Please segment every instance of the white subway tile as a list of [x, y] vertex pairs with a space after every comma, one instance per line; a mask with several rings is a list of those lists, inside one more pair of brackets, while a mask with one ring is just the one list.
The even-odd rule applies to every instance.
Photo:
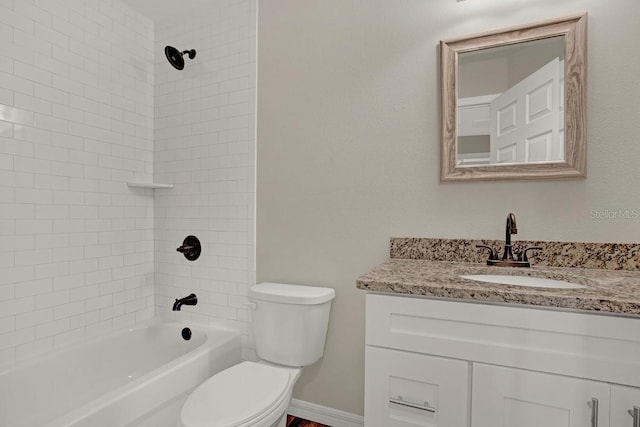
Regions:
[[38, 83], [45, 85], [52, 85], [52, 73], [34, 66], [22, 62], [16, 61], [14, 64], [14, 73], [20, 76], [25, 79]]
[[92, 311], [69, 317], [70, 324], [70, 328], [73, 329], [82, 328], [88, 325], [96, 323], [100, 320], [99, 311]]
[[88, 311], [104, 309], [104, 308], [109, 307], [113, 305], [113, 299], [111, 295], [102, 296], [86, 300], [86, 308]]
[[69, 40], [68, 36], [56, 31], [51, 28], [51, 23], [48, 24], [36, 22], [35, 27], [35, 36], [39, 39], [46, 40], [52, 43], [53, 46], [58, 46], [63, 48], [68, 49], [69, 44]]
[[16, 347], [31, 341], [35, 340], [35, 328], [31, 327], [22, 329], [0, 335], [0, 349], [5, 349], [11, 347]]
[[35, 266], [35, 278], [44, 278], [60, 276], [69, 275], [69, 270], [68, 263], [64, 262], [59, 262], [57, 263], [43, 264]]
[[[118, 2], [35, 0], [24, 3], [19, 9], [26, 21], [10, 24], [18, 27], [18, 44], [0, 41], [0, 47], [10, 60], [0, 71], [0, 104], [32, 114], [3, 127], [21, 142], [3, 142], [6, 151], [5, 170], [0, 169], [0, 183], [11, 183], [5, 197], [11, 200], [7, 209], [0, 210], [1, 233], [28, 239], [24, 251], [36, 251], [40, 259], [37, 265], [17, 266], [14, 251], [0, 265], [8, 300], [14, 302], [16, 286], [35, 281], [52, 284], [54, 290], [23, 287], [24, 295], [34, 292], [24, 314], [49, 312], [48, 317], [21, 318], [25, 329], [39, 325], [39, 340], [32, 334], [30, 341], [1, 350], [0, 358], [11, 359], [53, 344], [58, 345], [121, 326], [130, 325], [153, 315], [156, 298], [166, 310], [175, 296], [186, 291], [175, 286], [188, 281], [202, 290], [221, 289], [234, 292], [242, 299], [248, 284], [240, 281], [253, 278], [239, 258], [252, 251], [247, 218], [248, 204], [230, 205], [236, 191], [253, 191], [243, 168], [253, 167], [252, 144], [247, 142], [250, 117], [247, 98], [253, 91], [246, 76], [251, 75], [250, 56], [248, 12], [229, 8], [222, 17], [214, 6], [187, 29], [173, 22], [156, 26], [155, 37], [181, 34], [185, 40], [202, 39], [200, 52], [212, 52], [225, 42], [224, 53], [206, 63], [191, 80], [182, 79], [158, 54], [163, 44], [154, 42], [154, 23], [127, 11]], [[246, 311], [225, 304], [238, 305], [218, 296], [217, 303], [193, 309], [192, 319], [232, 326], [246, 334]], [[175, 257], [175, 247], [186, 234], [197, 232], [206, 242], [221, 238], [226, 243], [208, 247], [196, 269]], [[146, 179], [186, 183], [171, 190], [135, 192], [126, 187], [124, 181]], [[209, 229], [210, 220], [241, 218], [226, 235]], [[220, 248], [224, 248], [224, 269], [218, 268]], [[232, 144], [216, 152], [212, 147], [221, 141]], [[131, 62], [130, 51], [135, 50], [143, 63]], [[29, 262], [25, 254], [19, 254], [17, 264]], [[17, 67], [24, 75], [5, 72]], [[156, 60], [159, 65], [155, 70], [147, 63]], [[154, 248], [154, 235], [160, 240]]]
[[57, 219], [59, 220], [53, 220], [53, 233], [68, 233], [78, 231], [82, 231], [83, 225], [82, 221], [74, 220], [63, 219], [63, 220]]
[[15, 323], [16, 329], [24, 329], [29, 327], [34, 326], [48, 322], [53, 321], [53, 309], [49, 308], [47, 309], [27, 312], [22, 314], [16, 315], [15, 319]]
[[[68, 78], [57, 74], [52, 75], [52, 86], [53, 88], [67, 93], [73, 95], [82, 96], [84, 91], [83, 85]], [[54, 58], [64, 62], [64, 57], [68, 55], [56, 54], [56, 48], [54, 45]]]
[[63, 18], [59, 16], [53, 16], [53, 29], [61, 33], [66, 35], [72, 39], [79, 40], [83, 40], [84, 33], [82, 29], [69, 21], [69, 17], [67, 13], [67, 16]]
[[93, 336], [105, 333], [113, 329], [113, 323], [111, 319], [106, 319], [108, 320], [103, 320], [93, 324], [89, 325], [85, 328], [86, 334], [89, 336]]
[[[0, 312], [3, 313], [3, 316], [12, 316], [34, 311], [35, 307], [35, 301], [34, 297], [27, 297], [23, 298], [17, 298], [10, 300], [0, 301]], [[0, 347], [5, 348], [9, 346], [3, 347], [2, 346], [3, 341], [0, 337]]]
[[54, 336], [54, 347], [60, 346], [64, 346], [78, 341], [86, 337], [85, 330], [84, 328], [80, 328], [76, 329], [73, 329], [67, 332], [62, 333]]
[[35, 126], [41, 129], [45, 130], [49, 130], [54, 132], [65, 133], [69, 133], [69, 122], [65, 120], [60, 119], [37, 113], [35, 113]]
[[[72, 273], [71, 275], [61, 276], [57, 276], [53, 278], [53, 287], [54, 291], [59, 291], [69, 289], [77, 288], [85, 285], [85, 279], [83, 274], [78, 274]], [[73, 261], [69, 264], [74, 265]]]
[[34, 177], [35, 178], [34, 187], [37, 189], [64, 190], [69, 190], [69, 179], [66, 177], [55, 176], [49, 175], [43, 175], [39, 174]]
[[43, 234], [34, 236], [35, 238], [35, 249], [56, 248], [61, 248], [69, 246], [69, 234]]
[[[46, 263], [52, 263], [52, 251], [49, 249], [39, 249], [41, 250], [27, 251], [19, 251], [15, 253], [15, 260], [14, 262], [16, 266], [31, 266]], [[36, 282], [24, 282], [18, 285], [16, 289], [16, 295], [21, 294], [17, 291], [20, 289], [25, 289], [31, 286], [36, 285], [39, 283], [44, 283], [44, 281], [40, 281]]]
[[4, 105], [0, 105], [0, 120], [8, 122], [26, 125], [34, 125], [34, 114], [33, 112], [18, 108]]
[[[84, 194], [79, 191], [73, 191], [53, 191], [53, 203], [59, 205], [68, 205], [72, 206], [77, 205], [82, 205], [84, 202]], [[66, 171], [60, 163], [55, 163], [56, 168], [54, 169], [52, 164], [52, 172], [61, 175], [65, 174], [72, 177], [80, 174], [81, 170], [77, 165], [68, 165], [69, 167]]]
[[34, 62], [35, 66], [40, 68], [44, 70], [50, 71], [51, 73], [65, 77], [69, 77], [69, 64], [55, 59], [51, 58], [50, 54], [44, 54], [37, 52], [35, 54], [35, 60]]
[[[13, 220], [9, 220], [4, 219], [0, 220], [0, 236], [8, 236], [15, 235], [15, 221]], [[0, 195], [3, 189], [5, 189], [4, 187], [0, 187]], [[10, 188], [9, 188], [6, 189], [12, 191], [14, 190]], [[0, 197], [0, 201], [2, 199], [1, 195]], [[7, 249], [11, 250], [10, 248]]]
[[84, 113], [80, 110], [63, 105], [58, 104], [54, 104], [52, 110], [52, 115], [57, 118], [67, 120], [71, 122], [83, 123], [84, 119]]
[[28, 94], [32, 95], [34, 92], [34, 82], [18, 76], [0, 71], [0, 87], [11, 90], [16, 92]]
[[101, 309], [99, 312], [100, 316], [100, 320], [104, 320], [111, 319], [125, 315], [125, 306], [122, 304]]
[[85, 312], [85, 301], [77, 301], [55, 306], [54, 309], [54, 319], [60, 319], [78, 315]]
[[[51, 107], [51, 102], [29, 95], [18, 93], [16, 93], [14, 97], [14, 106], [21, 109], [26, 111], [35, 112], [51, 115], [52, 108]], [[33, 119], [30, 121], [33, 122]]]
[[111, 280], [111, 270], [101, 270], [103, 271], [90, 272], [85, 274], [85, 280], [87, 284], [105, 283]]
[[8, 365], [16, 360], [16, 347], [11, 347], [1, 350], [0, 351], [0, 364], [4, 365]]
[[[76, 261], [83, 260], [84, 256], [83, 248], [77, 247], [69, 247], [65, 248], [57, 248], [53, 251], [52, 255], [53, 262]], [[73, 275], [73, 271], [69, 270]]]
[[0, 301], [11, 299], [15, 298], [15, 285], [11, 284], [12, 285], [6, 285], [0, 286]]
[[[98, 270], [98, 263], [97, 259], [85, 259], [83, 260], [73, 261], [69, 263], [70, 265], [70, 274], [84, 273]], [[80, 283], [84, 285], [84, 282]]]
[[36, 326], [36, 339], [39, 339], [56, 335], [69, 330], [69, 323], [70, 323], [68, 318], [60, 319], [49, 322]]
[[25, 15], [1, 5], [0, 6], [0, 22], [26, 32], [33, 32], [34, 22], [31, 16]]
[[[100, 294], [99, 285], [92, 285], [90, 286], [84, 286], [73, 288], [69, 290], [69, 298], [70, 302], [74, 302], [86, 300], [98, 297]], [[88, 311], [94, 310], [87, 304], [86, 309]]]
[[34, 5], [50, 13], [54, 16], [60, 17], [68, 20], [68, 8], [65, 3], [57, 0], [34, 0]]
[[[9, 106], [13, 105], [14, 101], [14, 91], [8, 88], [0, 87], [0, 104], [3, 104]], [[0, 70], [3, 74], [7, 73], [1, 70]], [[0, 135], [5, 136], [7, 136], [3, 134], [0, 134]]]

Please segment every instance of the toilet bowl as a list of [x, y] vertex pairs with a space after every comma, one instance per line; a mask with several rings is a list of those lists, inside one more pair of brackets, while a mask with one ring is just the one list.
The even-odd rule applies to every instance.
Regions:
[[210, 427], [214, 426], [235, 427], [268, 427], [284, 425], [285, 412], [290, 401], [293, 388], [303, 369], [271, 365], [261, 362], [251, 362], [247, 361], [234, 366], [208, 379], [195, 389], [184, 404], [179, 421], [179, 427]]
[[290, 402], [294, 385], [300, 376], [304, 366], [314, 363], [323, 356], [331, 302], [335, 295], [334, 289], [328, 288], [272, 283], [262, 283], [251, 288], [249, 294], [252, 316], [251, 328], [256, 342], [256, 353], [261, 360], [257, 362], [246, 361], [231, 367], [211, 377], [194, 390], [183, 405], [178, 422], [178, 427], [284, 427], [286, 422], [286, 410]]

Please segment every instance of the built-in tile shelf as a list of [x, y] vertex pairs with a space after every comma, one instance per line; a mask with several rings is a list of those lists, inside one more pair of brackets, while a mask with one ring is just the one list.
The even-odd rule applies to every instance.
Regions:
[[169, 188], [173, 188], [173, 184], [152, 183], [134, 182], [127, 182], [127, 186], [130, 188], [147, 188], [152, 189]]

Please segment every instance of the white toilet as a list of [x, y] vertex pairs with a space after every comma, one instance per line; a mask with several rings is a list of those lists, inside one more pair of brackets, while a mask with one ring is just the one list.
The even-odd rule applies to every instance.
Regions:
[[331, 304], [336, 292], [330, 288], [272, 283], [261, 283], [250, 288], [249, 298], [253, 316], [251, 326], [255, 339], [256, 353], [261, 360], [257, 362], [243, 362], [216, 374], [197, 387], [187, 399], [181, 411], [178, 427], [285, 427], [286, 411], [289, 404], [294, 386], [301, 373], [303, 367], [317, 362], [323, 355]]

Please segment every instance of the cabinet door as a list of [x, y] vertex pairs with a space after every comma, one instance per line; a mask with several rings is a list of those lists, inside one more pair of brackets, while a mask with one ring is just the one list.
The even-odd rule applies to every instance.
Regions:
[[370, 427], [463, 427], [468, 426], [469, 378], [469, 362], [461, 361], [375, 347], [366, 346], [365, 357], [365, 426]]
[[[612, 385], [611, 388], [611, 426], [618, 427], [635, 427], [640, 424], [640, 388], [635, 388]], [[634, 424], [634, 408], [639, 408], [635, 411], [636, 421], [638, 424]], [[627, 411], [631, 410], [631, 414]]]
[[[604, 383], [561, 376], [474, 363], [473, 368], [472, 403], [472, 427], [609, 427], [609, 401], [610, 385]], [[597, 410], [593, 409], [593, 399], [597, 399]], [[594, 423], [591, 416], [598, 414]]]

